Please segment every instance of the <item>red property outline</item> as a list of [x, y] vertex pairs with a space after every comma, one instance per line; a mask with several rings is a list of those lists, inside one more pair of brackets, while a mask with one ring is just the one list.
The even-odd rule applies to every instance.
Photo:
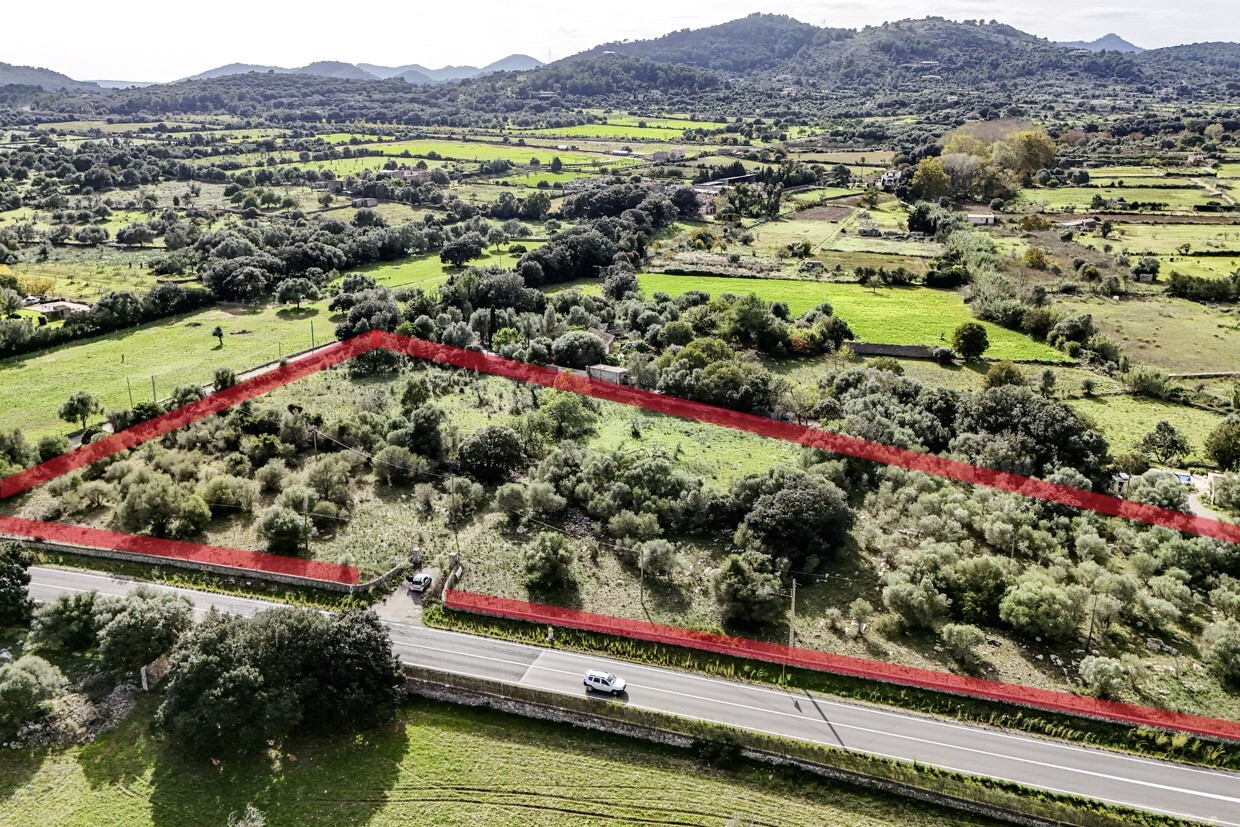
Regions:
[[[375, 331], [332, 345], [230, 388], [34, 467], [0, 479], [0, 499], [7, 498], [364, 353], [378, 349], [525, 382], [566, 389], [600, 399], [936, 475], [1211, 538], [1240, 543], [1240, 525], [1194, 516], [859, 439], [592, 379], [580, 375], [384, 332]], [[486, 596], [453, 591], [446, 597], [465, 609], [467, 603], [491, 613], [584, 628], [902, 684], [1141, 725], [1175, 729], [1240, 741], [1240, 724], [1157, 709], [1099, 701], [1075, 695], [758, 642]], [[140, 536], [13, 517], [0, 517], [0, 534], [32, 540], [48, 540], [344, 583], [357, 583], [357, 567]]]
[[1206, 736], [1240, 741], [1240, 723], [1077, 695], [1069, 693], [952, 674], [940, 671], [885, 663], [865, 659], [687, 629], [463, 591], [446, 590], [443, 599], [446, 606], [454, 610], [632, 638], [658, 643], [908, 686], [964, 696], [1138, 725], [1178, 730]]
[[328, 346], [315, 353], [116, 434], [0, 480], [0, 499], [7, 498], [95, 462], [369, 351], [379, 349], [524, 382], [560, 388], [609, 401], [889, 465], [893, 465], [967, 483], [974, 484], [1197, 535], [1240, 544], [1240, 525], [1166, 509], [848, 436], [585, 377], [578, 374], [510, 360], [488, 354], [381, 331], [374, 331]]

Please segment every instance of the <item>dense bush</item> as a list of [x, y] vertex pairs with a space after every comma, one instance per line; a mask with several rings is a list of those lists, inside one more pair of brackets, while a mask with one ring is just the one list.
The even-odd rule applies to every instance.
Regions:
[[281, 608], [268, 610], [250, 618], [212, 614], [178, 644], [162, 703], [156, 715], [156, 727], [177, 747], [210, 755], [251, 752], [307, 728], [332, 732], [368, 726], [391, 717], [399, 700], [402, 677], [386, 630], [372, 612], [351, 611], [332, 616], [310, 609]]

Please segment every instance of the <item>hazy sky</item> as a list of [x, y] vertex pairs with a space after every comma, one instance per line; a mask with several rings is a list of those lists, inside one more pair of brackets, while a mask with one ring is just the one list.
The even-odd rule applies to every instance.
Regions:
[[983, 0], [717, 0], [680, 4], [659, 0], [627, 0], [610, 3], [587, 0], [456, 0], [444, 3], [411, 0], [369, 0], [359, 3], [293, 3], [256, 0], [216, 0], [200, 4], [175, 4], [160, 0], [63, 0], [50, 11], [39, 3], [7, 2], [0, 16], [0, 62], [48, 67], [80, 79], [173, 80], [233, 61], [298, 67], [319, 59], [397, 65], [485, 64], [512, 53], [527, 53], [546, 62], [612, 40], [651, 38], [678, 29], [716, 24], [757, 11], [788, 14], [811, 24], [854, 28], [903, 18], [937, 15], [953, 19], [993, 18], [1052, 40], [1092, 39], [1113, 31], [1143, 48], [1211, 40], [1240, 40], [1240, 16], [1234, 0], [1010, 0], [1004, 4]]

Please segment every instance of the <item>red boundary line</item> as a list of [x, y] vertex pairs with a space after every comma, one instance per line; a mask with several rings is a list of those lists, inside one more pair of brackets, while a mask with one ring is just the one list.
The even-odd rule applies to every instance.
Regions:
[[[321, 350], [230, 388], [34, 467], [0, 479], [0, 498], [7, 498], [361, 354], [378, 349], [525, 382], [565, 389], [592, 397], [890, 465], [897, 466], [1206, 537], [1240, 543], [1240, 525], [1195, 516], [873, 442], [597, 380], [579, 375], [390, 333], [373, 331]], [[587, 628], [614, 634], [623, 624], [632, 636], [684, 645], [922, 687], [1115, 720], [1157, 726], [1240, 740], [1240, 724], [954, 675], [656, 625], [578, 612], [574, 622], [598, 624]], [[349, 583], [359, 580], [355, 567], [1, 516], [0, 533], [32, 540], [50, 540], [185, 560]], [[531, 613], [530, 618], [556, 617], [566, 626], [570, 610], [505, 600], [506, 611]], [[503, 601], [495, 597], [472, 595], [469, 600]], [[452, 592], [453, 600], [469, 593]]]
[[541, 624], [547, 624], [723, 654], [977, 698], [1131, 724], [1183, 731], [1210, 737], [1240, 741], [1240, 723], [989, 680], [956, 675], [945, 672], [893, 664], [640, 621], [450, 589], [444, 592], [444, 604], [451, 609]]

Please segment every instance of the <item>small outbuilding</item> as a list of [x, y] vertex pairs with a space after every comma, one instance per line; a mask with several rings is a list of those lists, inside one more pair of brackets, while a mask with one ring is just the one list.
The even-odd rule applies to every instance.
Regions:
[[620, 385], [626, 385], [630, 384], [630, 379], [628, 370], [624, 368], [605, 364], [597, 364], [587, 367], [587, 374], [590, 378], [609, 382]]

